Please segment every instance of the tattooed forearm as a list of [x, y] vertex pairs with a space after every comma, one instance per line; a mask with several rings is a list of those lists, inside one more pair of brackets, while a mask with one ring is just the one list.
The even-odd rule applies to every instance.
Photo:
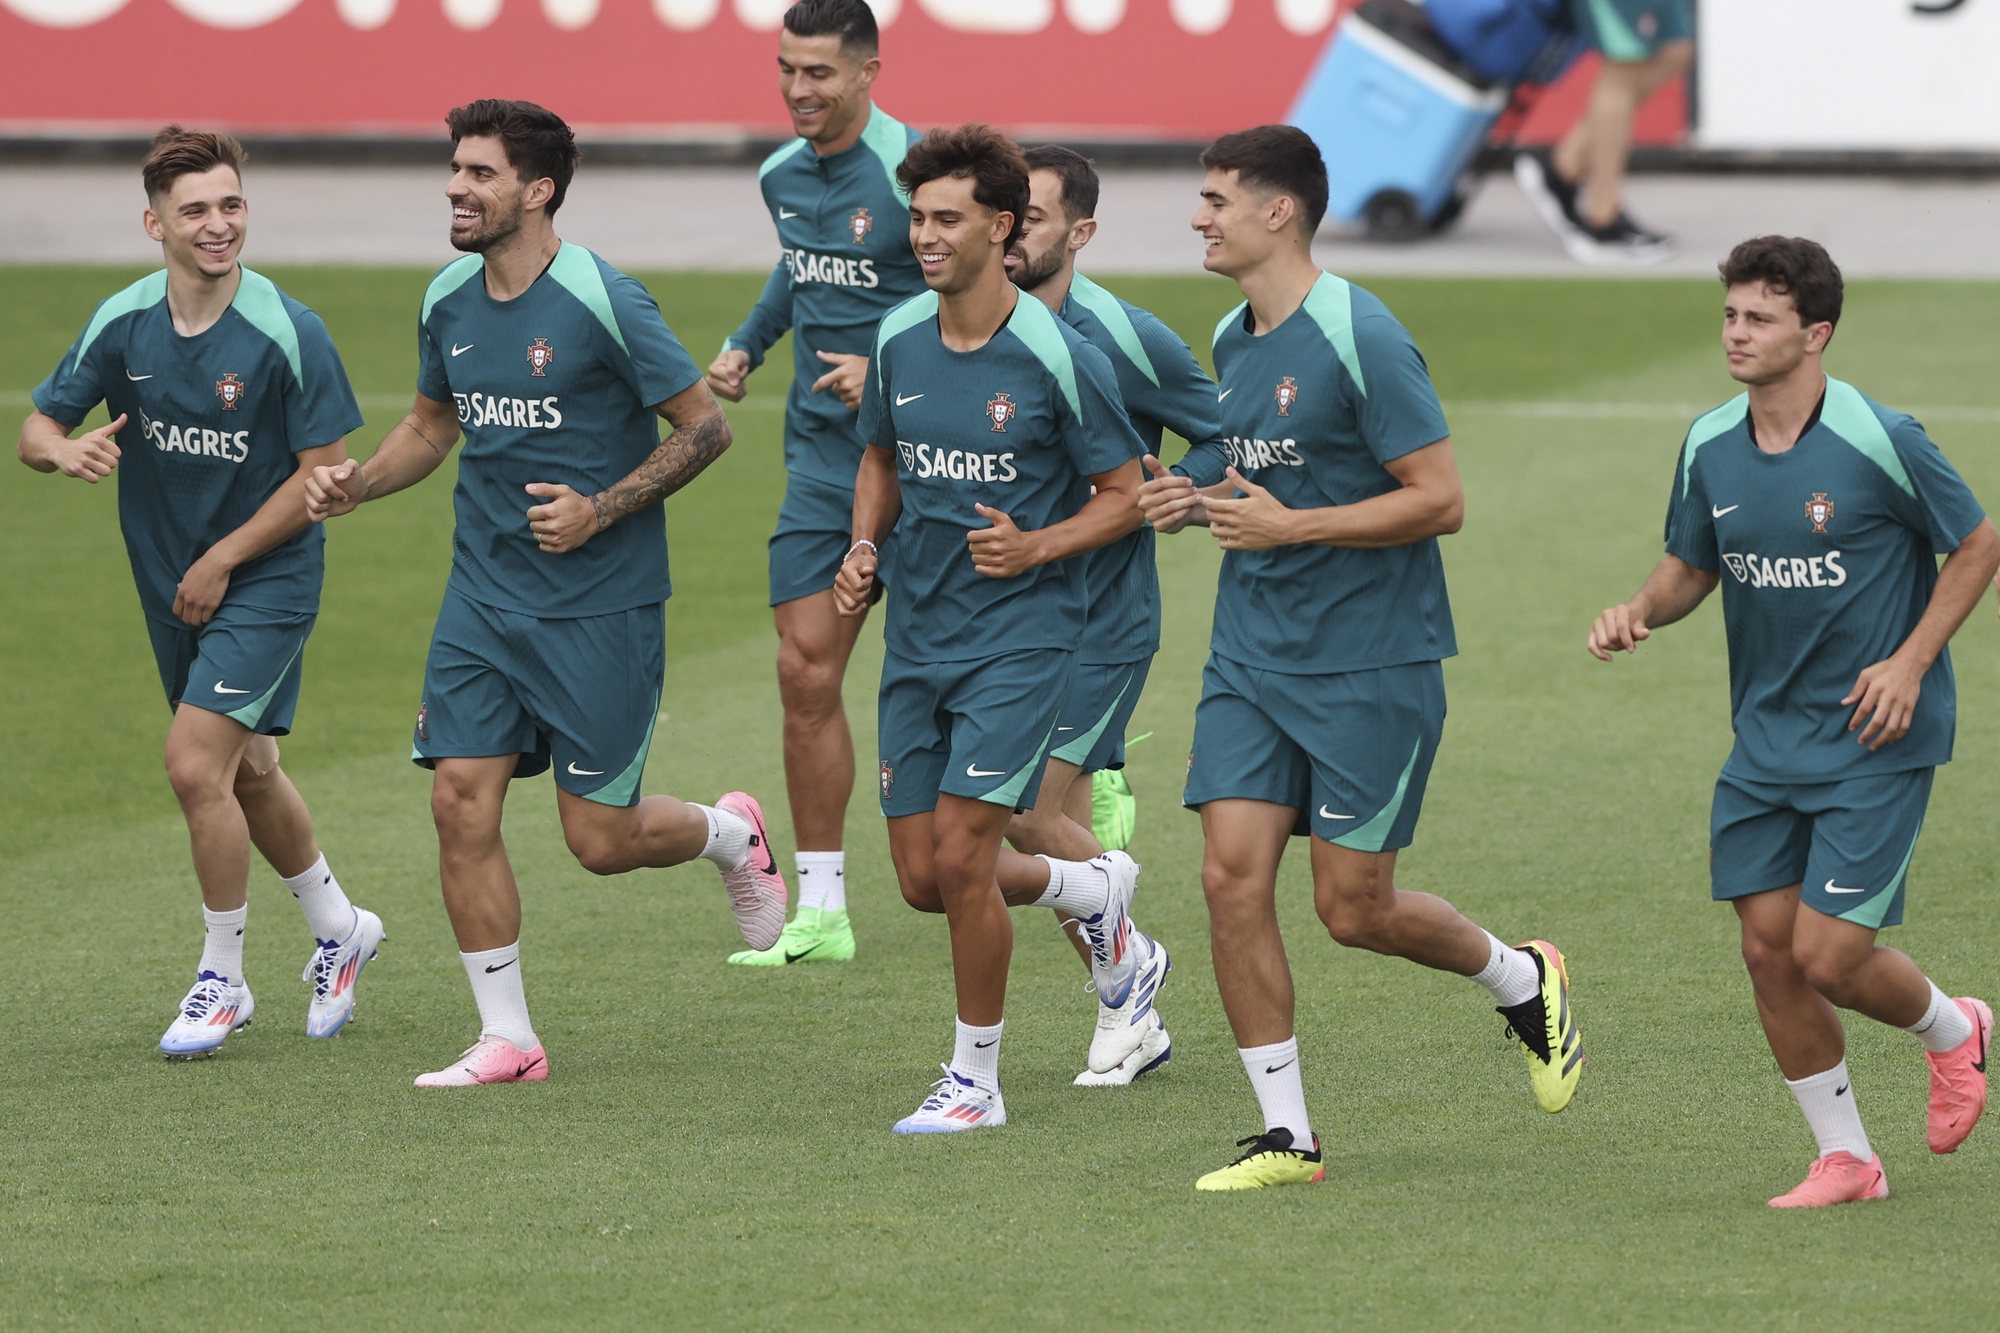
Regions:
[[414, 414], [409, 414], [402, 423], [421, 439], [433, 452], [440, 462], [448, 451], [448, 447], [440, 445], [425, 432]]
[[727, 418], [717, 411], [677, 428], [639, 467], [611, 487], [591, 497], [599, 530], [658, 502], [682, 488], [725, 451], [732, 440]]

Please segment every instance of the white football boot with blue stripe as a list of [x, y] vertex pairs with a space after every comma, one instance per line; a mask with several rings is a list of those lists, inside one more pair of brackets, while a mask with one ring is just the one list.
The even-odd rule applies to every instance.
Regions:
[[1132, 965], [1132, 974], [1122, 1003], [1114, 1006], [1100, 1000], [1098, 1018], [1086, 1061], [1092, 1073], [1104, 1074], [1120, 1066], [1142, 1046], [1153, 1028], [1149, 1022], [1157, 994], [1172, 967], [1166, 947], [1129, 924], [1126, 953]]
[[212, 1055], [220, 1049], [230, 1034], [251, 1024], [255, 1003], [247, 984], [238, 983], [204, 970], [181, 1002], [180, 1012], [160, 1039], [160, 1050], [168, 1059], [196, 1059]]

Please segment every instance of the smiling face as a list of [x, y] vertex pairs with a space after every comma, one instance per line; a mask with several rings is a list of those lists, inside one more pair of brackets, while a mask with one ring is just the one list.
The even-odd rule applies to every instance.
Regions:
[[215, 281], [228, 276], [236, 267], [247, 231], [247, 205], [236, 168], [221, 164], [202, 172], [189, 172], [174, 178], [163, 196], [152, 198], [143, 218], [148, 235], [162, 243], [167, 267], [179, 275]]
[[546, 180], [524, 181], [508, 161], [501, 139], [482, 136], [462, 138], [455, 147], [446, 194], [451, 206], [450, 242], [458, 250], [475, 253], [484, 252], [518, 234], [529, 202], [539, 190], [545, 199], [553, 184]]
[[1022, 231], [1004, 259], [1010, 279], [1023, 290], [1034, 291], [1062, 271], [1066, 260], [1086, 242], [1095, 225], [1092, 219], [1069, 220], [1062, 203], [1063, 180], [1056, 171], [1038, 168], [1030, 171], [1030, 201]]
[[969, 177], [946, 176], [921, 183], [910, 197], [910, 241], [928, 286], [942, 295], [954, 295], [973, 287], [995, 264], [1004, 263], [1005, 247], [1014, 222], [1012, 213], [992, 209], [974, 199], [975, 182]]
[[858, 141], [870, 104], [869, 88], [880, 69], [879, 57], [844, 50], [837, 33], [806, 37], [781, 29], [778, 54], [779, 85], [795, 133], [821, 153], [839, 152]]
[[1234, 277], [1256, 266], [1276, 251], [1293, 228], [1296, 206], [1289, 196], [1244, 184], [1235, 169], [1210, 168], [1200, 189], [1200, 202], [1190, 224], [1204, 242], [1203, 264], [1207, 270]]
[[1725, 298], [1722, 338], [1730, 376], [1742, 384], [1760, 386], [1784, 380], [1822, 350], [1833, 333], [1831, 322], [1804, 323], [1789, 292], [1777, 292], [1765, 281], [1731, 284]]

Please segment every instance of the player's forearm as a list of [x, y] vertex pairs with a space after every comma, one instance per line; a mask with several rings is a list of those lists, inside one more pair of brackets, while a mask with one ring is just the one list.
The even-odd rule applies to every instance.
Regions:
[[1984, 520], [1945, 558], [1924, 614], [1896, 653], [1912, 662], [1919, 671], [1928, 669], [1976, 606], [2000, 569], [2000, 534], [1990, 519]]
[[1143, 525], [1143, 519], [1136, 502], [1136, 491], [1116, 486], [1101, 486], [1075, 515], [1035, 532], [1036, 564], [1049, 564], [1109, 545]]
[[1403, 546], [1460, 531], [1463, 519], [1463, 493], [1457, 486], [1406, 486], [1353, 504], [1297, 510], [1297, 543], [1369, 549], [1382, 549]]
[[357, 472], [364, 490], [356, 502], [378, 499], [416, 484], [435, 471], [459, 438], [455, 423], [448, 427], [437, 421], [421, 419], [413, 412], [389, 432], [373, 455], [362, 463]]
[[1718, 576], [1710, 571], [1699, 570], [1674, 556], [1666, 555], [1656, 566], [1640, 589], [1628, 602], [1644, 625], [1656, 628], [1674, 623], [1690, 614], [1716, 586]]
[[1192, 444], [1180, 460], [1169, 467], [1171, 472], [1190, 478], [1201, 489], [1218, 485], [1223, 479], [1225, 470], [1231, 461], [1227, 446], [1220, 438], [1211, 438]]
[[17, 454], [23, 463], [38, 472], [47, 473], [57, 471], [56, 450], [69, 441], [69, 432], [59, 423], [39, 412], [31, 414], [23, 424], [17, 443]]
[[851, 525], [851, 540], [879, 544], [895, 525], [901, 511], [900, 488], [893, 459], [887, 449], [871, 444], [865, 451], [857, 473]]
[[753, 369], [761, 364], [770, 347], [791, 328], [792, 320], [790, 270], [782, 258], [770, 274], [758, 299], [740, 327], [726, 341], [724, 346], [745, 352], [750, 358]]
[[734, 438], [726, 416], [718, 409], [678, 425], [649, 457], [622, 480], [590, 497], [599, 532], [624, 518], [658, 504], [690, 482], [726, 451]]
[[301, 459], [322, 454], [288, 478], [245, 523], [213, 546], [207, 554], [230, 572], [242, 567], [295, 536], [311, 524], [305, 502], [305, 479], [313, 465], [335, 466], [344, 450], [336, 447], [330, 451], [311, 451]]

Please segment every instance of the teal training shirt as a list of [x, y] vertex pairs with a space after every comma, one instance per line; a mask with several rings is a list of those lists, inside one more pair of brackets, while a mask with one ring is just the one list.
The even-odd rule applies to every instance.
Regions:
[[[1202, 486], [1221, 481], [1225, 461], [1291, 509], [1350, 505], [1395, 490], [1400, 485], [1384, 465], [1445, 438], [1449, 432], [1425, 363], [1410, 336], [1377, 297], [1330, 274], [1321, 273], [1300, 309], [1262, 337], [1250, 334], [1248, 304], [1237, 307], [1218, 326], [1214, 346], [1225, 440], [1220, 448], [1196, 448], [1178, 467]], [[1430, 539], [1380, 550], [1305, 544], [1224, 554], [1219, 578], [1211, 644], [1213, 653], [1247, 665], [1292, 674], [1357, 671], [1453, 657], [1456, 646], [1438, 541]]]
[[[1220, 415], [1216, 385], [1202, 369], [1183, 340], [1148, 311], [1122, 300], [1079, 272], [1058, 314], [1110, 360], [1123, 406], [1145, 450], [1158, 457], [1164, 431], [1171, 430], [1192, 444], [1220, 443]], [[1160, 640], [1161, 606], [1153, 529], [1147, 525], [1086, 557], [1088, 625], [1079, 650], [1079, 662], [1118, 665], [1156, 653]]]
[[665, 601], [670, 591], [664, 515], [659, 504], [634, 513], [565, 554], [542, 553], [531, 534], [525, 511], [544, 502], [523, 489], [532, 482], [566, 484], [587, 497], [613, 485], [637, 468], [660, 444], [657, 407], [702, 378], [645, 288], [581, 246], [564, 242], [547, 270], [521, 296], [502, 302], [487, 294], [482, 257], [467, 254], [440, 271], [425, 295], [420, 319], [418, 393], [455, 406], [463, 433], [456, 490], [452, 586], [482, 604], [548, 619], [599, 615]]
[[820, 156], [805, 139], [795, 140], [772, 153], [760, 170], [760, 189], [778, 232], [782, 255], [754, 309], [724, 346], [748, 352], [754, 368], [788, 328], [793, 334], [793, 376], [786, 408], [785, 462], [788, 473], [852, 491], [864, 441], [857, 436], [856, 418], [831, 391], [812, 393], [811, 385], [832, 367], [818, 358], [818, 352], [868, 355], [880, 319], [893, 307], [925, 290], [921, 270], [910, 248], [908, 201], [895, 180], [895, 171], [920, 134], [873, 106], [859, 142], [840, 153]]
[[[172, 607], [181, 578], [211, 547], [247, 522], [297, 470], [296, 453], [338, 442], [363, 422], [339, 356], [319, 316], [260, 275], [244, 267], [235, 299], [214, 326], [189, 338], [176, 333], [168, 305], [166, 270], [154, 272], [103, 302], [59, 366], [32, 394], [35, 409], [70, 428], [81, 424], [99, 402], [129, 419], [117, 436], [122, 458], [116, 471], [120, 523], [142, 606], [155, 619], [173, 620]], [[316, 613], [324, 574], [324, 529], [312, 525], [233, 572], [226, 597], [231, 603], [289, 612]]]
[[1864, 668], [1892, 656], [1928, 608], [1940, 555], [1951, 552], [1986, 517], [1982, 507], [1919, 424], [1829, 377], [1819, 409], [1791, 450], [1771, 455], [1756, 447], [1747, 393], [1703, 416], [1690, 429], [1676, 466], [1666, 523], [1666, 550], [1689, 565], [1719, 574], [1730, 664], [1733, 747], [1723, 773], [1769, 783], [1822, 783], [1942, 764], [1951, 758], [1956, 718], [1955, 686], [1948, 649], [1928, 669], [1908, 734], [1872, 753], [1847, 729], [1855, 707], [1841, 705]]
[[1035, 298], [1022, 293], [1006, 323], [977, 351], [948, 350], [940, 336], [937, 296], [929, 291], [892, 311], [881, 326], [858, 420], [864, 439], [894, 451], [902, 502], [884, 638], [893, 651], [917, 661], [966, 660], [1029, 648], [1077, 649], [1085, 623], [1084, 558], [1057, 561], [1004, 580], [976, 573], [967, 545], [967, 532], [990, 525], [973, 508], [978, 502], [1007, 513], [1022, 530], [1042, 529], [1075, 514], [1090, 499], [1090, 479], [1138, 456], [1142, 449], [1119, 403], [1113, 371], [1107, 359]]

